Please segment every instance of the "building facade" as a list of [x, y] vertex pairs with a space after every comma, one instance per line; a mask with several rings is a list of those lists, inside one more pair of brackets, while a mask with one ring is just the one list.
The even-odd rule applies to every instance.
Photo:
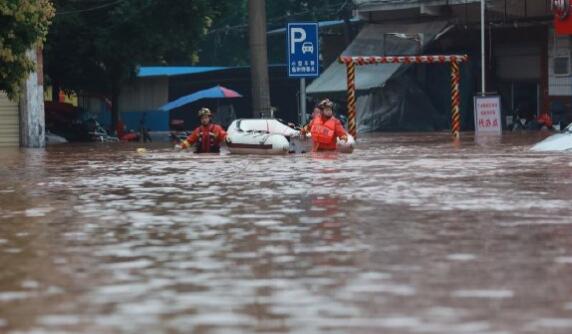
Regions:
[[45, 127], [43, 89], [43, 75], [42, 48], [29, 49], [25, 55], [36, 64], [36, 70], [30, 73], [21, 86], [20, 96], [18, 101], [9, 100], [5, 92], [0, 91], [0, 147], [18, 147], [41, 148], [45, 146]]
[[0, 147], [15, 147], [19, 146], [19, 118], [18, 103], [9, 99], [5, 92], [0, 92]]
[[[553, 29], [553, 17], [550, 0], [486, 0], [486, 61], [487, 93], [501, 95], [504, 120], [508, 123], [515, 114], [523, 114], [529, 119], [546, 112], [557, 114], [572, 121], [572, 78], [570, 57], [572, 45], [569, 37], [556, 35]], [[412, 54], [431, 53], [443, 54], [450, 53], [469, 53], [471, 61], [463, 72], [463, 80], [468, 88], [462, 93], [466, 96], [477, 94], [480, 87], [481, 60], [480, 49], [480, 0], [353, 0], [356, 15], [370, 26], [378, 26], [378, 30], [386, 32], [375, 39], [368, 39], [370, 45], [382, 45], [389, 36], [409, 37], [419, 35], [421, 48]], [[428, 44], [421, 31], [411, 35], [411, 31], [388, 31], [391, 29], [429, 23], [432, 22], [447, 22], [448, 27], [442, 31]], [[433, 107], [440, 108], [432, 92], [431, 68], [424, 66], [415, 66], [415, 70], [409, 69], [420, 88], [426, 91]], [[377, 95], [386, 95], [393, 86], [390, 81], [403, 73], [398, 71], [379, 87], [382, 92]], [[470, 115], [464, 115], [464, 129], [471, 129], [472, 107], [469, 102]], [[351, 47], [344, 52], [351, 52]], [[390, 52], [400, 49], [395, 47]], [[448, 107], [443, 103], [441, 108]], [[364, 104], [366, 99], [362, 96]]]

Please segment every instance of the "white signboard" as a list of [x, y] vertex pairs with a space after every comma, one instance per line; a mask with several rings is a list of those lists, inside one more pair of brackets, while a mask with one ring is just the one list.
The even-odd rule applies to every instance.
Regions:
[[477, 96], [474, 98], [475, 106], [474, 110], [475, 120], [475, 128], [476, 134], [502, 134], [501, 112], [500, 96], [487, 96], [483, 97]]

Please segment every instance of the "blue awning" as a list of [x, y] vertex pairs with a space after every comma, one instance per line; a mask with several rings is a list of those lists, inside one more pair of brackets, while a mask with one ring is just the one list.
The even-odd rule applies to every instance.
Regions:
[[137, 76], [140, 77], [172, 76], [180, 75], [197, 74], [215, 71], [227, 69], [227, 67], [211, 66], [181, 66], [177, 67], [167, 66], [153, 66], [149, 67], [140, 67]]

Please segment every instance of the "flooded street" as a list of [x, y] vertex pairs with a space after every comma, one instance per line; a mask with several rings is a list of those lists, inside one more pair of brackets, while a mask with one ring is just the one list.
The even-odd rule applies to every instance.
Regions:
[[572, 155], [563, 153], [532, 153], [527, 149], [541, 138], [540, 134], [507, 134], [500, 140], [475, 141], [469, 133], [455, 145], [447, 133], [435, 134], [385, 134], [360, 138], [358, 149], [351, 155], [321, 154], [278, 157], [197, 155], [173, 151], [171, 146], [150, 145], [146, 154], [135, 153], [140, 144], [56, 146], [43, 150], [0, 150], [0, 333], [468, 333], [475, 334], [572, 333]]

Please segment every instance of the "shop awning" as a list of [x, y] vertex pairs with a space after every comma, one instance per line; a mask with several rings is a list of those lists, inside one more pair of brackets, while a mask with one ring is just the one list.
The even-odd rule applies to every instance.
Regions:
[[[348, 56], [410, 55], [421, 54], [427, 45], [440, 36], [442, 32], [447, 30], [448, 23], [443, 21], [434, 21], [425, 23], [407, 24], [369, 24], [365, 26], [354, 40], [342, 54]], [[385, 82], [393, 76], [398, 70], [407, 65], [395, 64], [356, 66], [356, 90], [367, 90], [383, 86]], [[315, 80], [307, 88], [307, 94], [320, 94], [342, 92], [346, 91], [346, 72], [345, 65], [334, 62]]]

